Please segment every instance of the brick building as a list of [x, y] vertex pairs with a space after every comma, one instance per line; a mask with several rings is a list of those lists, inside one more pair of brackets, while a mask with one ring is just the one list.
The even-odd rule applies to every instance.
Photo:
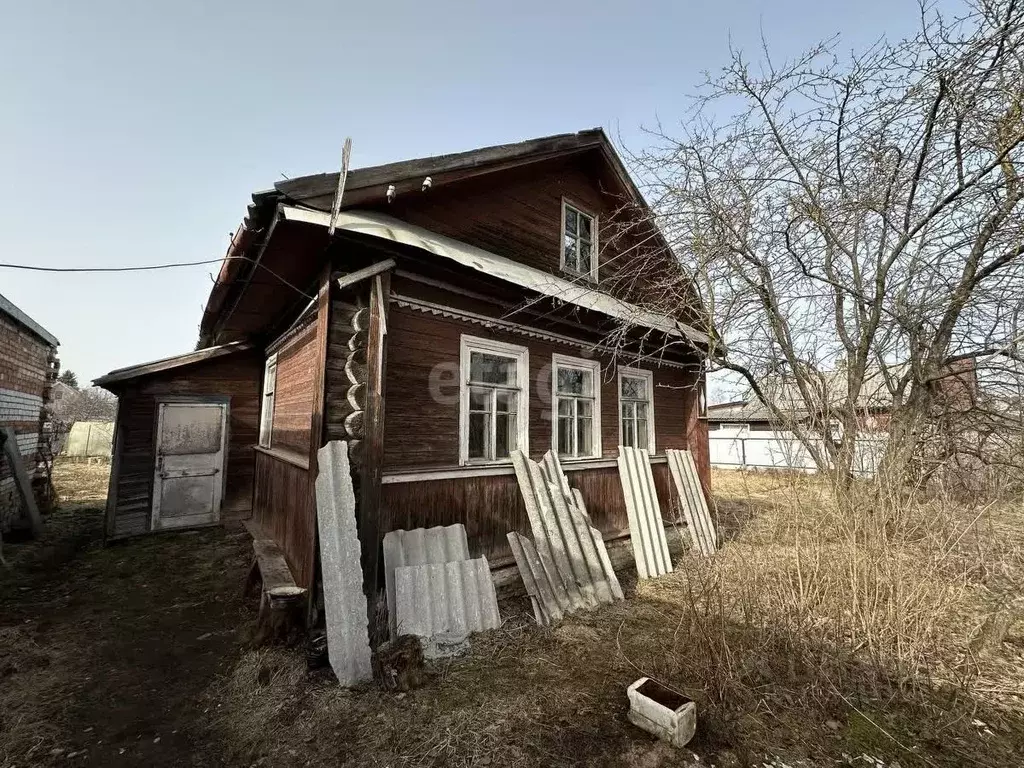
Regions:
[[[0, 294], [0, 428], [13, 427], [27, 473], [34, 481], [41, 476], [41, 450], [47, 430], [47, 403], [59, 366], [56, 354], [58, 340]], [[23, 514], [12, 468], [5, 457], [0, 453], [0, 531], [6, 531], [21, 524]]]

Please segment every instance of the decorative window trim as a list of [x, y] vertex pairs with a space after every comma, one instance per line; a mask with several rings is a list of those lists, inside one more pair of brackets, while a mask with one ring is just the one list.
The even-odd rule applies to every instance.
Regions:
[[650, 454], [654, 454], [656, 450], [656, 438], [655, 427], [656, 419], [654, 397], [654, 380], [653, 371], [644, 369], [620, 366], [617, 372], [617, 399], [618, 403], [617, 414], [619, 445], [623, 445], [622, 424], [622, 380], [624, 376], [647, 379], [648, 405], [648, 443], [646, 447]]
[[264, 369], [263, 386], [261, 393], [261, 403], [258, 446], [267, 449], [271, 447], [274, 408], [276, 396], [276, 386], [278, 353], [269, 356], [266, 360]]
[[529, 352], [527, 347], [462, 334], [460, 338], [460, 388], [459, 411], [459, 466], [471, 466], [511, 464], [511, 457], [491, 460], [469, 458], [469, 400], [470, 354], [475, 351], [500, 355], [516, 359], [516, 373], [520, 396], [517, 403], [517, 449], [528, 455], [529, 417]]
[[581, 358], [555, 353], [552, 356], [551, 385], [551, 418], [552, 424], [551, 449], [558, 454], [558, 406], [557, 373], [559, 368], [572, 368], [590, 371], [593, 377], [594, 394], [593, 398], [592, 435], [593, 452], [587, 455], [573, 456], [560, 456], [561, 461], [568, 461], [598, 458], [602, 457], [601, 430], [600, 420], [601, 412], [601, 366], [598, 360]]
[[[583, 278], [595, 283], [599, 282], [599, 217], [570, 199], [563, 196], [561, 200], [561, 226], [559, 242], [560, 260], [560, 270], [568, 274]], [[568, 208], [572, 208], [578, 213], [586, 216], [591, 219], [592, 225], [591, 254], [591, 267], [589, 273], [583, 273], [567, 267], [565, 258], [566, 213]]]

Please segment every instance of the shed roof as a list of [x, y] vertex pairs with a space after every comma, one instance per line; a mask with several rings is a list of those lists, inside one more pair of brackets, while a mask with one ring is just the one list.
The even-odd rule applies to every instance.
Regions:
[[133, 379], [143, 376], [173, 369], [213, 359], [234, 353], [248, 350], [253, 348], [252, 343], [239, 341], [203, 349], [171, 357], [114, 370], [105, 375], [94, 380], [93, 385], [109, 388], [108, 385]]
[[[552, 298], [603, 314], [623, 323], [655, 329], [671, 336], [681, 337], [704, 346], [711, 343], [707, 335], [666, 315], [648, 311], [582, 284], [568, 280], [452, 238], [380, 213], [364, 211], [345, 211], [338, 214], [336, 228], [416, 247], [480, 272]], [[283, 206], [282, 215], [286, 219], [328, 227], [331, 218], [328, 212]]]
[[52, 347], [57, 347], [60, 343], [58, 339], [21, 310], [9, 300], [0, 293], [0, 312], [6, 314]]

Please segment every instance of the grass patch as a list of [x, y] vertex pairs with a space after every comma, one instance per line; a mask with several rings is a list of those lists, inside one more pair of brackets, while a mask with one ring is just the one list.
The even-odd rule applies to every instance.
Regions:
[[213, 727], [240, 760], [287, 766], [305, 764], [442, 766], [677, 765], [690, 753], [665, 749], [626, 721], [625, 686], [642, 675], [650, 675], [698, 701], [698, 734], [691, 746], [704, 763], [723, 765], [823, 765], [869, 757], [900, 766], [1014, 766], [1024, 748], [1024, 637], [1009, 587], [1024, 576], [1019, 533], [1024, 527], [1020, 503], [934, 498], [895, 505], [862, 487], [840, 505], [814, 476], [722, 472], [713, 480], [725, 546], [710, 562], [687, 554], [672, 575], [638, 585], [625, 583], [628, 601], [571, 617], [552, 630], [533, 626], [521, 605], [503, 606], [504, 627], [475, 638], [469, 656], [438, 666], [429, 686], [400, 697], [375, 690], [343, 691], [322, 676], [306, 676], [300, 656], [282, 649], [250, 653], [207, 695], [220, 706]]

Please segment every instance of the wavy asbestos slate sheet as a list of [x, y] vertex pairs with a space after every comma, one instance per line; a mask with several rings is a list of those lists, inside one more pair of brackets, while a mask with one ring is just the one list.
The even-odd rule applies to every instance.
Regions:
[[624, 495], [635, 561], [639, 578], [648, 579], [667, 574], [673, 570], [659, 502], [651, 469], [649, 452], [645, 449], [619, 446], [620, 454], [618, 458], [619, 473]]
[[470, 633], [499, 628], [501, 623], [493, 581], [487, 559], [483, 557], [475, 559], [399, 567], [395, 569], [396, 613], [398, 634], [414, 634], [423, 640], [424, 655], [428, 658], [446, 656], [463, 649]]
[[672, 477], [680, 498], [680, 502], [694, 546], [704, 557], [709, 557], [717, 551], [717, 536], [707, 503], [691, 453], [686, 450], [676, 450], [668, 449], [666, 453]]
[[530, 522], [533, 540], [512, 531], [507, 536], [539, 623], [548, 624], [573, 611], [623, 599], [623, 593], [613, 570], [600, 532], [593, 527], [579, 491], [570, 488], [557, 456], [549, 451], [539, 465], [518, 451], [512, 454], [513, 463]]
[[461, 523], [448, 526], [391, 531], [383, 537], [383, 549], [385, 569], [385, 583], [391, 635], [392, 639], [396, 638], [397, 609], [395, 579], [395, 570], [400, 567], [469, 560], [470, 556], [465, 527]]
[[356, 530], [355, 503], [346, 442], [332, 441], [318, 451], [318, 473], [315, 483], [319, 540], [327, 632], [329, 661], [341, 685], [350, 686], [372, 679], [371, 656], [368, 633], [367, 603], [363, 590], [362, 570], [360, 564], [360, 544]]

